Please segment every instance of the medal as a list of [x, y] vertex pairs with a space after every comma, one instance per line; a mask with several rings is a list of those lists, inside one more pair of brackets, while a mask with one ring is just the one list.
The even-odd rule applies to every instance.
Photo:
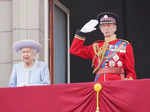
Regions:
[[123, 63], [122, 65], [122, 61], [118, 61], [117, 63], [118, 67], [122, 67]]
[[115, 65], [115, 63], [112, 59], [110, 62], [109, 60], [109, 65], [110, 67], [114, 67]]
[[114, 47], [115, 49], [114, 45], [110, 45], [109, 48], [110, 51], [114, 51], [115, 50]]
[[115, 62], [119, 60], [119, 56], [116, 54], [113, 58]]
[[122, 46], [119, 52], [124, 53], [126, 53], [126, 46]]

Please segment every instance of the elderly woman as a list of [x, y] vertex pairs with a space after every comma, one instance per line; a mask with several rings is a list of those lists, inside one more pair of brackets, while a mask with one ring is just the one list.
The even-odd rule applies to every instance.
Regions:
[[9, 86], [10, 87], [20, 87], [25, 86], [42, 85], [48, 85], [50, 84], [49, 75], [48, 65], [44, 62], [40, 61], [37, 60], [37, 56], [40, 51], [40, 44], [37, 42], [33, 40], [22, 40], [20, 41], [19, 41], [14, 44], [14, 48], [16, 52], [21, 54], [21, 56], [22, 62], [17, 63], [19, 64], [14, 64], [10, 79]]

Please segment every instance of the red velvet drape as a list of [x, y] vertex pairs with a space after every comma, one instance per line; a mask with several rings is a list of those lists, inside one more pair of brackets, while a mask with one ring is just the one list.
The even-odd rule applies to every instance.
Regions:
[[[0, 112], [95, 112], [96, 110], [96, 93], [93, 89], [93, 87], [95, 83], [91, 82], [93, 83], [80, 83], [55, 85], [47, 86], [33, 87], [11, 88], [0, 88]], [[103, 87], [101, 92], [100, 93], [100, 112], [150, 112], [150, 80], [146, 79], [144, 80], [122, 81], [110, 81], [101, 83]]]

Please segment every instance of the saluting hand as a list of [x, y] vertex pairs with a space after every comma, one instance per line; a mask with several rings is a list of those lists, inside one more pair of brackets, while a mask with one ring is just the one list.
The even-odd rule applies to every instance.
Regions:
[[98, 20], [94, 19], [93, 19], [91, 20], [82, 27], [80, 31], [84, 33], [88, 33], [93, 31], [97, 29], [95, 28], [98, 24]]
[[91, 20], [84, 25], [81, 29], [82, 30], [78, 30], [77, 29], [76, 34], [82, 37], [86, 37], [86, 34], [91, 32], [97, 29], [95, 28], [98, 24], [99, 23], [98, 20], [94, 19]]

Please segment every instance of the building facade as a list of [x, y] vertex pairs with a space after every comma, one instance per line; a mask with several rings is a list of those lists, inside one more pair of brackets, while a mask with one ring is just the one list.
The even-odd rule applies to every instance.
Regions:
[[33, 39], [41, 43], [42, 47], [40, 48], [42, 49], [40, 53], [39, 59], [48, 62], [48, 0], [0, 0], [0, 52], [1, 50], [0, 57], [0, 87], [7, 87], [9, 80], [12, 68], [12, 65], [17, 62], [21, 60], [20, 59], [19, 55], [13, 50], [13, 45], [16, 41], [24, 39]]

